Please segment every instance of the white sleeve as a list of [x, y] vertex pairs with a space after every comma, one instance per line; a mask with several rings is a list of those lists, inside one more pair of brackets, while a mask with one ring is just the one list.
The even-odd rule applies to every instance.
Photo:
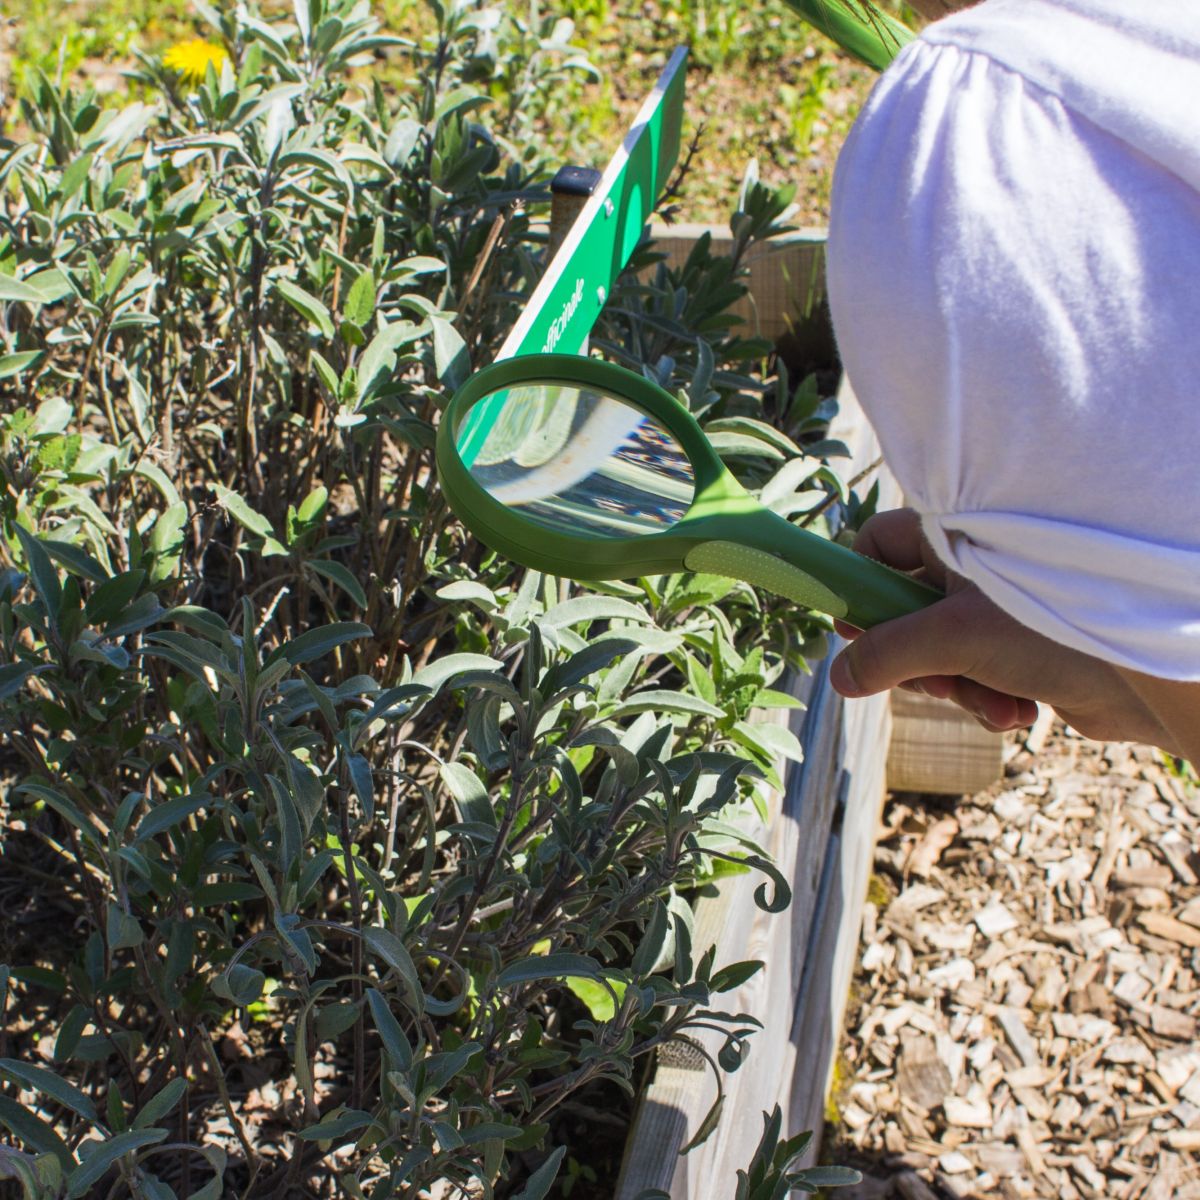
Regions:
[[[1200, 679], [1200, 195], [1141, 149], [1095, 125], [1033, 82], [981, 52], [917, 40], [878, 83], [839, 160], [833, 190], [828, 263], [831, 306], [844, 365], [895, 473], [939, 556], [1023, 624], [1057, 641], [1113, 663], [1165, 678]], [[1199, 140], [1195, 96], [1186, 102]]]

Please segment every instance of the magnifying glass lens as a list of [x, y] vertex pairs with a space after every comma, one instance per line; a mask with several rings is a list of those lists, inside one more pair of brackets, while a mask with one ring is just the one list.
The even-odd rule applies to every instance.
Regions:
[[682, 519], [693, 499], [695, 487], [693, 467], [674, 437], [660, 424], [623, 399], [587, 388], [537, 384], [516, 386], [491, 393], [472, 406], [456, 431], [456, 450], [475, 481], [495, 499], [530, 521], [561, 533], [621, 537], [663, 530]]

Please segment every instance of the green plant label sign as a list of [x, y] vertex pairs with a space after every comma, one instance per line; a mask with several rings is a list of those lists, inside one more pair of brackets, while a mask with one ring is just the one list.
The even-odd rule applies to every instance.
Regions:
[[526, 309], [501, 348], [498, 360], [533, 353], [579, 353], [617, 276], [635, 248], [679, 154], [687, 48], [675, 49], [620, 147], [608, 165], [598, 185], [543, 276]]
[[[681, 135], [686, 47], [675, 49], [628, 133], [542, 277], [527, 307], [498, 352], [496, 361], [539, 353], [579, 354], [617, 277], [642, 237], [643, 230], [677, 160]], [[484, 400], [469, 411], [457, 433], [457, 451], [468, 468], [474, 461], [504, 404], [504, 392]]]

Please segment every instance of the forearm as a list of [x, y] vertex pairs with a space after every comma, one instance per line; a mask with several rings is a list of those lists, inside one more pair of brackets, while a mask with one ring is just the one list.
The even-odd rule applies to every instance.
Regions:
[[1194, 764], [1200, 764], [1200, 682], [1169, 681], [1123, 669], [1118, 671], [1158, 720], [1167, 734], [1171, 744], [1163, 744], [1161, 748], [1172, 754], [1185, 758]]

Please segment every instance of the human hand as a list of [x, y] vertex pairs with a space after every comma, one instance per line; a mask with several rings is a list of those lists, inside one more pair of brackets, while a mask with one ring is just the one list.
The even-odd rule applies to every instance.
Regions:
[[946, 570], [921, 532], [919, 514], [908, 508], [876, 515], [865, 524], [854, 542], [855, 550], [924, 579], [945, 591], [947, 597], [916, 613], [892, 620], [864, 632], [839, 622], [838, 630], [853, 643], [833, 661], [829, 677], [835, 689], [845, 696], [864, 696], [898, 686], [955, 701], [987, 728], [999, 731], [1030, 725], [1037, 715], [1036, 700], [1050, 704], [1066, 722], [1090, 738], [1138, 741], [1164, 746], [1171, 742], [1162, 724], [1117, 667], [1063, 646], [1023, 626], [987, 598], [974, 584]]

